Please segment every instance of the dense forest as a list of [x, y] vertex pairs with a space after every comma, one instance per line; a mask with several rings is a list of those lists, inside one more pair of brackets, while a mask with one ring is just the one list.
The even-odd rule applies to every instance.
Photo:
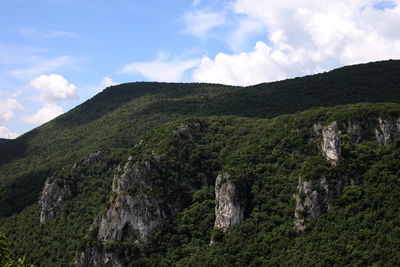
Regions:
[[[82, 265], [94, 265], [94, 252], [117, 259], [106, 266], [206, 266], [269, 266], [273, 265], [296, 266], [364, 265], [389, 266], [400, 265], [400, 221], [398, 200], [400, 196], [400, 103], [400, 61], [386, 61], [346, 67], [316, 75], [246, 87], [188, 83], [131, 83], [110, 87], [76, 108], [14, 140], [0, 143], [0, 225], [8, 239], [0, 235], [0, 254], [7, 244], [10, 252], [5, 259], [21, 259], [36, 266], [79, 266], [78, 259], [82, 254]], [[158, 224], [144, 241], [137, 229], [123, 230], [118, 238], [101, 238], [106, 223], [122, 196], [135, 200], [136, 196], [147, 199]], [[228, 173], [232, 183], [243, 217], [239, 223], [227, 229], [216, 228], [217, 176]], [[54, 182], [60, 192], [67, 192], [55, 216], [42, 223], [44, 185]], [[332, 123], [338, 124], [334, 137], [339, 140], [340, 159], [332, 165], [321, 146], [325, 140], [325, 133]], [[127, 175], [130, 169], [146, 177], [119, 190], [117, 184], [137, 174]], [[307, 229], [300, 231], [293, 224], [303, 218]], [[316, 217], [307, 208], [307, 198], [318, 210]], [[305, 180], [311, 184], [310, 193], [300, 191]], [[302, 204], [305, 211], [299, 215], [295, 212]]]

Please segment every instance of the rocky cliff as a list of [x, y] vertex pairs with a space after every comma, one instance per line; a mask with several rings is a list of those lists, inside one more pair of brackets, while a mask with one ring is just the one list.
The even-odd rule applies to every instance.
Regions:
[[239, 224], [243, 221], [244, 217], [244, 208], [241, 202], [239, 189], [231, 179], [231, 175], [227, 173], [223, 173], [218, 175], [215, 184], [215, 215], [216, 217], [214, 227], [220, 229], [225, 232], [230, 230], [234, 226]]
[[64, 202], [72, 196], [72, 191], [69, 185], [65, 184], [59, 184], [55, 181], [53, 177], [50, 177], [46, 179], [39, 202], [40, 210], [40, 223], [43, 224], [55, 218], [58, 214]]
[[78, 254], [76, 266], [120, 266], [131, 257], [138, 256], [133, 253], [124, 253], [125, 249], [118, 251], [105, 249], [112, 242], [130, 241], [130, 244], [146, 242], [151, 235], [161, 224], [164, 219], [176, 213], [178, 204], [172, 199], [168, 202], [157, 194], [157, 190], [161, 177], [156, 162], [145, 161], [133, 163], [131, 156], [130, 159], [125, 165], [122, 170], [122, 174], [115, 175], [112, 187], [112, 193], [109, 201], [110, 205], [105, 214], [95, 220], [91, 228], [96, 240], [101, 243], [101, 248], [92, 246], [88, 244], [85, 249]]
[[79, 180], [80, 170], [87, 167], [91, 164], [100, 160], [102, 156], [109, 152], [105, 150], [99, 151], [89, 155], [80, 161], [76, 162], [72, 166], [65, 166], [60, 172], [56, 172], [53, 176], [46, 179], [39, 202], [40, 210], [40, 223], [43, 224], [55, 218], [58, 214], [65, 201], [73, 197], [76, 189], [76, 184]]
[[[400, 119], [396, 118], [390, 118], [384, 119], [380, 118], [372, 118], [363, 122], [355, 121], [339, 122], [335, 121], [324, 127], [320, 124], [314, 124], [313, 129], [317, 136], [317, 140], [321, 140], [321, 151], [325, 158], [331, 165], [336, 166], [340, 161], [342, 156], [341, 149], [341, 135], [346, 134], [350, 136], [353, 142], [359, 143], [366, 140], [374, 140], [380, 143], [388, 144], [400, 135]], [[295, 202], [295, 218], [294, 229], [298, 232], [304, 232], [306, 229], [306, 223], [311, 222], [323, 213], [333, 209], [332, 203], [335, 198], [339, 197], [343, 189], [347, 185], [358, 185], [361, 181], [361, 176], [357, 174], [352, 176], [338, 173], [336, 177], [328, 182], [326, 177], [322, 174], [319, 179], [313, 180], [306, 177], [300, 177], [297, 188], [297, 192], [294, 196]]]
[[338, 124], [335, 120], [334, 122], [327, 126], [323, 128], [322, 133], [322, 150], [324, 155], [326, 159], [334, 165], [336, 165], [338, 162], [341, 156], [340, 137], [340, 132], [338, 128]]

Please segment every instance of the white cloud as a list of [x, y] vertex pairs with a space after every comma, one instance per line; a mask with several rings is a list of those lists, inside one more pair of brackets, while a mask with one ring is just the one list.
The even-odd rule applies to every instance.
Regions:
[[[314, 73], [344, 65], [396, 58], [400, 58], [400, 5], [398, 1], [394, 2], [393, 8], [378, 9], [373, 6], [380, 1], [374, 0], [339, 0], [335, 1], [311, 0], [282, 0], [278, 1], [270, 0], [261, 1], [255, 0], [236, 0], [233, 4], [233, 11], [249, 20], [260, 21], [268, 32], [266, 39], [262, 42], [258, 42], [252, 51], [246, 53], [232, 54], [219, 53], [215, 58], [204, 57], [199, 66], [193, 73], [193, 80], [202, 81], [220, 82], [232, 84], [251, 84]], [[248, 28], [239, 25], [236, 40], [247, 39], [246, 35], [241, 34], [240, 27]], [[235, 35], [228, 41], [235, 42]], [[231, 47], [235, 48], [236, 44], [232, 42]]]
[[50, 103], [46, 103], [45, 105], [34, 114], [30, 116], [23, 117], [22, 120], [24, 122], [36, 125], [40, 125], [47, 122], [60, 115], [64, 113], [64, 112], [63, 108], [55, 104]]
[[2, 101], [0, 101], [0, 121], [8, 121], [14, 117], [14, 112], [17, 110], [23, 110], [23, 108], [21, 104], [14, 98], [10, 98], [10, 97]]
[[79, 97], [76, 92], [76, 86], [68, 82], [63, 76], [56, 74], [51, 74], [49, 75], [41, 75], [36, 78], [29, 83], [30, 87], [34, 88], [40, 92], [38, 99], [41, 101], [54, 102], [52, 101], [65, 100]]
[[70, 56], [60, 56], [50, 59], [44, 59], [37, 56], [33, 56], [32, 59], [33, 63], [31, 67], [26, 68], [22, 69], [18, 69], [10, 71], [9, 74], [19, 79], [24, 80], [31, 79], [36, 76], [44, 73], [53, 72], [60, 69], [65, 70], [76, 64], [80, 59]]
[[0, 138], [13, 139], [19, 136], [19, 134], [12, 132], [6, 127], [4, 126], [0, 126]]
[[188, 70], [198, 65], [199, 60], [183, 60], [175, 59], [169, 60], [167, 55], [163, 53], [154, 61], [142, 62], [136, 62], [128, 64], [122, 67], [121, 72], [131, 74], [138, 73], [150, 80], [154, 81], [167, 82], [172, 82], [181, 81], [183, 74]]
[[192, 6], [196, 7], [200, 5], [201, 4], [201, 0], [193, 0], [192, 2]]
[[185, 22], [186, 26], [184, 32], [190, 34], [194, 35], [194, 36], [203, 38], [207, 36], [210, 30], [225, 23], [225, 19], [224, 15], [219, 13], [207, 12], [200, 10], [195, 10], [197, 11], [188, 12], [184, 14], [183, 18]]
[[228, 55], [220, 52], [213, 60], [205, 56], [202, 60], [198, 68], [194, 71], [193, 76], [194, 80], [200, 82], [208, 82], [238, 85], [245, 85], [262, 82], [269, 79], [281, 79], [285, 77], [285, 73], [278, 67], [279, 64], [283, 64], [290, 59], [283, 55], [274, 54], [274, 50], [263, 42], [258, 42], [252, 52], [233, 55]]
[[228, 44], [234, 52], [237, 52], [242, 51], [244, 46], [248, 41], [247, 41], [252, 34], [256, 33], [260, 33], [266, 30], [263, 23], [259, 20], [254, 19], [249, 17], [247, 17], [240, 20], [237, 29], [236, 29], [231, 33], [227, 39]]
[[70, 32], [62, 31], [57, 31], [43, 32], [33, 28], [29, 27], [22, 27], [24, 28], [20, 28], [18, 32], [22, 35], [28, 38], [36, 40], [47, 39], [57, 38], [61, 37], [74, 38], [79, 38], [78, 34]]
[[103, 78], [100, 83], [100, 87], [103, 89], [114, 85], [117, 83], [114, 83], [114, 82], [110, 77], [107, 76], [103, 77]]

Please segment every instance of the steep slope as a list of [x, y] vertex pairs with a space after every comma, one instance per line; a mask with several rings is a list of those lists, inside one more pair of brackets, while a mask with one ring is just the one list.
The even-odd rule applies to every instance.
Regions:
[[3, 144], [8, 142], [10, 140], [8, 139], [0, 138], [0, 144]]
[[[400, 107], [395, 104], [361, 104], [311, 110], [291, 115], [281, 115], [306, 110], [313, 107], [364, 102], [400, 102], [400, 61], [386, 61], [342, 68], [328, 73], [248, 87], [235, 87], [207, 84], [137, 83], [114, 86], [60, 117], [14, 140], [0, 146], [0, 225], [5, 226], [12, 241], [14, 253], [18, 256], [26, 255], [30, 261], [40, 266], [71, 265], [77, 252], [77, 265], [111, 261], [116, 265], [132, 263], [169, 265], [177, 262], [183, 265], [194, 265], [205, 258], [211, 266], [224, 263], [239, 264], [257, 259], [253, 263], [277, 264], [285, 251], [293, 250], [294, 259], [303, 260], [300, 249], [310, 237], [324, 232], [328, 246], [338, 246], [333, 241], [334, 231], [314, 230], [325, 217], [333, 216], [337, 222], [331, 229], [338, 230], [340, 217], [353, 202], [371, 200], [371, 206], [363, 216], [381, 212], [383, 207], [378, 200], [378, 191], [368, 194], [374, 187], [388, 191], [385, 202], [390, 206], [396, 197], [397, 184], [391, 180], [392, 190], [375, 183], [379, 167], [387, 172], [390, 177], [397, 177], [398, 166], [392, 163], [397, 156], [397, 122]], [[385, 213], [384, 217], [389, 226], [368, 235], [395, 235], [395, 220]], [[355, 235], [350, 237], [358, 250], [368, 249], [375, 254], [377, 247], [363, 248]], [[356, 186], [350, 194], [349, 201], [339, 202], [349, 186]], [[386, 253], [393, 257], [392, 247], [399, 242], [395, 237]], [[97, 160], [91, 161], [91, 154], [108, 151]], [[353, 263], [346, 253], [340, 256], [349, 264]], [[328, 249], [319, 253], [319, 259], [329, 254]], [[143, 215], [137, 210], [137, 204], [147, 212]], [[355, 223], [349, 220], [349, 229], [356, 229]], [[244, 116], [248, 118], [223, 117], [219, 115]], [[230, 258], [219, 257], [228, 253]], [[198, 116], [202, 118], [181, 120]], [[277, 241], [279, 248], [272, 248]], [[386, 163], [381, 157], [390, 159]], [[335, 207], [341, 207], [338, 214]]]
[[[18, 256], [30, 251], [28, 260], [40, 266], [59, 265], [71, 265], [75, 255], [77, 266], [106, 265], [119, 266], [133, 265], [168, 266], [175, 264], [184, 266], [251, 265], [255, 266], [283, 264], [308, 266], [323, 262], [328, 265], [382, 264], [384, 259], [394, 265], [399, 263], [396, 257], [400, 238], [397, 234], [399, 208], [397, 204], [400, 190], [398, 179], [400, 172], [398, 143], [400, 110], [400, 104], [359, 104], [325, 108], [320, 108], [272, 119], [229, 117], [191, 118], [162, 125], [142, 136], [140, 141], [127, 152], [112, 155], [108, 151], [105, 156], [82, 168], [92, 155], [52, 175], [62, 189], [67, 184], [74, 192], [61, 205], [58, 214], [43, 225], [39, 224], [40, 207], [33, 205], [20, 214], [1, 220], [8, 230]], [[385, 259], [376, 256], [382, 251], [382, 244], [388, 244], [385, 248]], [[330, 160], [332, 153], [336, 153], [338, 159], [334, 165]], [[338, 140], [335, 146], [327, 145], [332, 138]], [[348, 240], [349, 252], [342, 240]], [[359, 241], [368, 238], [370, 243]], [[292, 257], [286, 255], [290, 250]]]
[[236, 87], [207, 84], [195, 84], [133, 83], [110, 87], [90, 100], [52, 121], [25, 134], [13, 141], [3, 145], [0, 151], [0, 216], [8, 215], [19, 211], [26, 206], [35, 202], [46, 177], [56, 170], [80, 157], [103, 148], [126, 148], [132, 146], [144, 132], [162, 123], [189, 116], [230, 115], [253, 117], [272, 117], [282, 114], [291, 113], [317, 106], [330, 106], [361, 102], [400, 102], [400, 96], [400, 74], [399, 61], [386, 61], [346, 67], [326, 73], [283, 81], [247, 87]]

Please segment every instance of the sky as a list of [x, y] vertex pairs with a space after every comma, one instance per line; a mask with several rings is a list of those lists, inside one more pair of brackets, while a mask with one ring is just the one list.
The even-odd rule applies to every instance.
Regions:
[[87, 100], [111, 85], [137, 81], [184, 82], [208, 82], [235, 85], [248, 85], [290, 78], [327, 71], [341, 66], [390, 59], [400, 59], [400, 0], [213, 0], [145, 0], [0, 0], [0, 138], [14, 138], [50, 120]]

